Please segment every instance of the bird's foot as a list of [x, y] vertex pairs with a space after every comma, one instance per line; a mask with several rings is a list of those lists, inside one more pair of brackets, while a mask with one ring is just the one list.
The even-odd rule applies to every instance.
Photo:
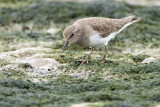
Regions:
[[88, 58], [86, 58], [86, 59], [82, 61], [80, 65], [84, 64], [86, 62], [88, 65]]
[[106, 59], [106, 55], [105, 54], [102, 60], [102, 63], [105, 63], [106, 61], [105, 57]]

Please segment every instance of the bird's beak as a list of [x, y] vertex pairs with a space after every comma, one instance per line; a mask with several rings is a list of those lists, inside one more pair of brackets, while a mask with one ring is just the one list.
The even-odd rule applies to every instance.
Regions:
[[69, 42], [70, 41], [66, 40], [62, 50], [62, 52], [64, 52], [66, 48], [69, 44]]

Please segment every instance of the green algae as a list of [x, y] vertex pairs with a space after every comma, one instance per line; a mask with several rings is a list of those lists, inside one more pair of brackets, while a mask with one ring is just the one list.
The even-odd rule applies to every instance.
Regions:
[[30, 68], [34, 68], [28, 63], [22, 63], [18, 65], [20, 66], [18, 67], [25, 69]]
[[0, 67], [10, 64], [7, 60], [1, 59], [0, 60]]
[[135, 55], [137, 56], [133, 56], [132, 58], [134, 62], [141, 62], [146, 58], [150, 56], [147, 55]]
[[[27, 68], [32, 68], [30, 64], [27, 63], [21, 64], [18, 67], [23, 69], [14, 70], [10, 69], [0, 71], [0, 106], [44, 106], [67, 107], [74, 104], [91, 102], [90, 106], [111, 107], [153, 107], [160, 102], [160, 97], [159, 93], [160, 87], [160, 61], [146, 64], [140, 63], [149, 56], [139, 54], [135, 56], [131, 54], [122, 54], [121, 51], [125, 48], [129, 47], [134, 49], [137, 45], [142, 48], [159, 48], [160, 44], [159, 18], [160, 14], [160, 7], [148, 7], [132, 6], [122, 2], [105, 1], [89, 3], [65, 2], [59, 2], [49, 1], [51, 2], [33, 1], [28, 0], [26, 6], [17, 8], [7, 7], [0, 8], [0, 13], [3, 13], [0, 17], [0, 25], [6, 29], [0, 32], [1, 45], [0, 52], [12, 51], [17, 49], [18, 44], [26, 42], [35, 42], [35, 46], [29, 45], [32, 47], [38, 47], [40, 42], [53, 42], [53, 45], [47, 46], [43, 46], [54, 50], [51, 52], [46, 52], [46, 58], [53, 58], [65, 65], [61, 65], [59, 68], [63, 73], [59, 75], [55, 75], [37, 76], [28, 74]], [[62, 33], [65, 26], [77, 19], [84, 17], [95, 16], [101, 16], [105, 17], [120, 18], [131, 14], [135, 14], [143, 19], [125, 30], [109, 43], [109, 52], [105, 63], [100, 63], [104, 53], [104, 49], [98, 47], [91, 57], [89, 63], [78, 66], [87, 54], [84, 52], [89, 51], [89, 48], [84, 48], [74, 45], [69, 46], [63, 54], [61, 49], [65, 40], [62, 37]], [[24, 26], [31, 22], [35, 23], [34, 24], [33, 30], [28, 32], [24, 30], [20, 31], [16, 31], [12, 30], [11, 24], [18, 23]], [[50, 22], [54, 22], [61, 30], [55, 34], [47, 34], [40, 31], [43, 29], [48, 29], [50, 26]], [[86, 79], [80, 79], [69, 75], [75, 72], [91, 72], [91, 75]], [[29, 52], [18, 55], [18, 57], [30, 56], [39, 52]], [[3, 67], [10, 64], [9, 61], [0, 59], [0, 66]], [[14, 0], [14, 2], [4, 0], [0, 2], [14, 3], [25, 2], [22, 0]], [[34, 82], [33, 79], [37, 79], [41, 82]], [[98, 105], [93, 103], [98, 102], [102, 104]], [[54, 56], [47, 55], [49, 54], [54, 54]], [[7, 29], [11, 29], [8, 33]], [[116, 50], [116, 53], [111, 51]], [[112, 78], [107, 77], [112, 75]]]

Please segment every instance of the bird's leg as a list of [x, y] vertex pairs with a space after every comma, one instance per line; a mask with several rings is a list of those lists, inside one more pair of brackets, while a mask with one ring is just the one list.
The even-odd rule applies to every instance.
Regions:
[[108, 47], [106, 45], [105, 48], [105, 52], [104, 56], [102, 60], [102, 61], [104, 64], [106, 60], [105, 59], [108, 51]]
[[88, 63], [88, 59], [91, 55], [94, 50], [95, 49], [91, 47], [91, 51], [90, 54], [85, 58], [87, 59], [84, 59], [80, 65], [86, 62]]

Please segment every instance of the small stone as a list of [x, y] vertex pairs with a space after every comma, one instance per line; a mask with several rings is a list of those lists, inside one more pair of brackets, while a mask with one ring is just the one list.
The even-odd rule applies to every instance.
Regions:
[[90, 76], [92, 72], [90, 71], [88, 72], [83, 72], [70, 74], [73, 76], [79, 79], [88, 79]]
[[144, 63], [148, 63], [156, 61], [156, 58], [153, 57], [149, 57], [145, 59], [141, 62]]
[[160, 107], [160, 105], [156, 105], [155, 107]]
[[106, 80], [114, 78], [114, 76], [113, 75], [109, 75], [104, 79]]

